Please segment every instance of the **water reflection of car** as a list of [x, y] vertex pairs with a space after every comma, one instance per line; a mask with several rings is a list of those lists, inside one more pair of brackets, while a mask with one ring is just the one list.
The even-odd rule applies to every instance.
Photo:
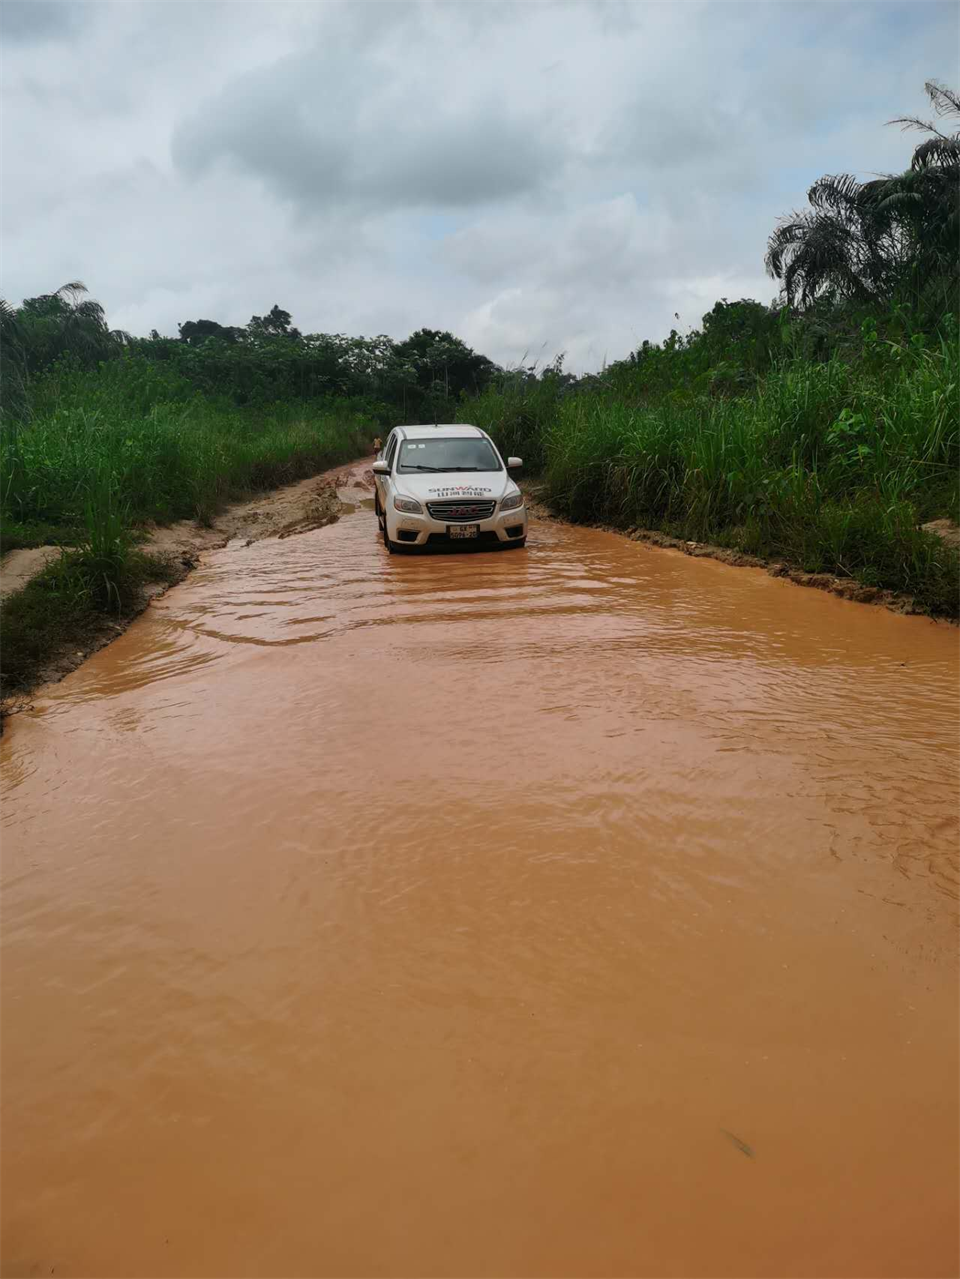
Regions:
[[508, 472], [523, 465], [520, 458], [510, 457], [504, 462], [488, 434], [473, 425], [401, 426], [393, 428], [373, 466], [376, 487], [375, 506], [385, 545], [392, 552], [407, 547], [447, 545], [506, 547], [524, 547], [527, 533], [527, 513], [522, 494]]

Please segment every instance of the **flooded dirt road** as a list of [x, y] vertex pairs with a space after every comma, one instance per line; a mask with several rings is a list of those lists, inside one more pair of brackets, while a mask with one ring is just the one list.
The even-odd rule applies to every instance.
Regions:
[[535, 523], [525, 553], [389, 558], [358, 488], [354, 510], [326, 530], [218, 550], [119, 639], [13, 719], [2, 742], [2, 1264], [5, 1275], [694, 1275], [943, 1276], [957, 1274], [958, 1129], [957, 897], [957, 630], [799, 590], [765, 575], [653, 549], [598, 531]]

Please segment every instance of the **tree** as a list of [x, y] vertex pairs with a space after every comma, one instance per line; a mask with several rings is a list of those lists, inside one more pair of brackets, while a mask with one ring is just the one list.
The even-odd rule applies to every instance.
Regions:
[[[908, 129], [918, 129], [931, 135], [915, 148], [910, 169], [879, 187], [874, 195], [879, 215], [899, 219], [911, 238], [921, 281], [931, 274], [946, 273], [955, 278], [960, 237], [960, 130], [947, 135], [931, 122], [903, 116], [891, 122]], [[937, 117], [960, 117], [960, 95], [935, 81], [928, 81], [925, 87]]]
[[243, 330], [233, 326], [224, 326], [215, 321], [204, 319], [193, 321], [187, 321], [178, 325], [180, 339], [191, 346], [199, 346], [209, 338], [214, 338], [234, 345], [243, 335]]
[[807, 193], [811, 208], [785, 218], [770, 237], [765, 261], [769, 274], [782, 281], [787, 303], [808, 306], [821, 296], [874, 302], [889, 299], [908, 262], [908, 244], [896, 219], [879, 217], [872, 183], [862, 184], [850, 175], [827, 176], [816, 181]]
[[253, 315], [246, 328], [252, 337], [284, 337], [298, 338], [302, 337], [298, 329], [291, 327], [291, 314], [275, 304], [265, 317]]
[[38, 372], [62, 356], [70, 354], [89, 367], [117, 354], [131, 339], [125, 331], [109, 329], [102, 304], [87, 296], [88, 291], [82, 282], [75, 281], [62, 286], [53, 293], [25, 299], [17, 314], [22, 333], [27, 365], [31, 373]]
[[395, 355], [402, 363], [407, 362], [416, 370], [417, 383], [423, 391], [433, 391], [439, 383], [446, 396], [459, 397], [460, 393], [476, 394], [483, 390], [497, 370], [497, 366], [486, 357], [475, 352], [459, 339], [447, 331], [437, 331], [423, 328], [395, 346]]
[[[771, 275], [782, 281], [788, 303], [808, 306], [821, 297], [886, 303], [903, 287], [922, 289], [933, 276], [955, 275], [960, 224], [960, 132], [945, 134], [932, 123], [908, 117], [888, 122], [925, 131], [932, 136], [915, 148], [910, 169], [900, 175], [888, 175], [863, 183], [848, 174], [822, 177], [808, 192], [810, 208], [784, 218], [769, 239], [765, 262]], [[932, 80], [924, 86], [938, 116], [960, 116], [959, 95]]]

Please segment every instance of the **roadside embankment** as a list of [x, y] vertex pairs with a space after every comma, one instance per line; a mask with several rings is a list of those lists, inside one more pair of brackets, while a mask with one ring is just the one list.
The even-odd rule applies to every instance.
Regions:
[[[823, 572], [809, 572], [776, 558], [767, 558], [707, 542], [672, 536], [661, 531], [599, 523], [585, 525], [616, 534], [663, 549], [674, 551], [697, 558], [712, 558], [730, 566], [763, 569], [771, 576], [784, 579], [796, 585], [822, 590], [852, 602], [882, 606], [900, 614], [922, 614], [957, 624], [957, 616], [926, 607], [912, 595], [865, 584], [851, 577], [842, 577]], [[571, 520], [551, 506], [546, 485], [540, 481], [525, 486], [528, 508], [537, 518], [562, 523], [584, 523]], [[960, 527], [945, 518], [923, 526], [923, 531], [940, 539], [949, 555], [956, 556], [960, 541]]]

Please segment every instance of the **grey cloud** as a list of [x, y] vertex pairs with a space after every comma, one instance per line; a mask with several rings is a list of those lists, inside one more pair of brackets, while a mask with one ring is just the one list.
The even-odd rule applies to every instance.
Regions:
[[212, 102], [201, 107], [176, 130], [172, 144], [173, 161], [183, 171], [195, 178], [222, 161], [231, 162], [246, 173], [262, 178], [286, 198], [303, 202], [330, 199], [342, 188], [348, 164], [347, 142], [339, 134], [339, 104], [331, 98], [325, 101], [323, 90], [315, 92], [311, 104], [314, 121], [308, 118], [300, 96], [281, 68], [275, 78], [259, 74], [242, 78]]
[[172, 145], [173, 162], [193, 177], [224, 161], [264, 180], [277, 194], [308, 213], [316, 204], [356, 203], [374, 207], [468, 207], [529, 193], [548, 183], [560, 159], [556, 143], [540, 134], [535, 121], [519, 118], [488, 94], [478, 93], [457, 108], [444, 108], [442, 87], [436, 94], [422, 78], [393, 83], [361, 53], [356, 56], [361, 65], [345, 75], [337, 48], [286, 58], [265, 70], [238, 79], [213, 100], [200, 106], [175, 132]]
[[0, 33], [5, 40], [21, 43], [29, 43], [53, 40], [65, 40], [71, 37], [91, 19], [90, 10], [84, 5], [63, 0], [5, 0], [0, 7]]
[[530, 135], [530, 131], [493, 103], [480, 106], [472, 117], [457, 121], [428, 121], [415, 137], [401, 130], [386, 138], [381, 155], [365, 165], [359, 186], [371, 196], [383, 195], [399, 203], [417, 205], [470, 206], [514, 196], [539, 188], [550, 176], [556, 159], [555, 148]]

